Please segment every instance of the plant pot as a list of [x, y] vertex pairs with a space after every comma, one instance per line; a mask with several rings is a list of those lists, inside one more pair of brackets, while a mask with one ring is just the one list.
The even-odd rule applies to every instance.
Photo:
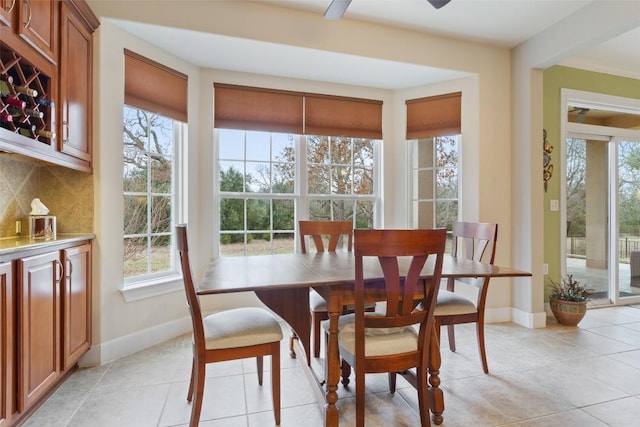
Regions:
[[550, 298], [549, 302], [551, 310], [559, 324], [571, 326], [576, 326], [582, 319], [585, 316], [587, 308], [587, 302], [578, 302], [558, 300], [553, 298]]

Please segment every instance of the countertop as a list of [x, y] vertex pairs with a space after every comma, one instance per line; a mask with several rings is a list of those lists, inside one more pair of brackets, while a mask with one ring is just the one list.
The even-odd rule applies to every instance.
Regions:
[[0, 256], [9, 255], [27, 250], [34, 249], [45, 248], [49, 246], [54, 246], [63, 243], [71, 243], [75, 241], [92, 240], [96, 235], [89, 233], [70, 233], [68, 234], [58, 234], [56, 239], [45, 240], [43, 239], [33, 239], [28, 236], [17, 236], [4, 238], [0, 238]]

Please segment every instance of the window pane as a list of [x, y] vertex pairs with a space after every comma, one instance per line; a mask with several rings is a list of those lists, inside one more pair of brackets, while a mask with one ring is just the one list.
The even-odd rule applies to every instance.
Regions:
[[148, 273], [147, 251], [147, 240], [146, 236], [141, 238], [124, 238], [124, 278], [140, 275]]
[[220, 199], [220, 230], [244, 230], [244, 200], [240, 199]]
[[284, 162], [295, 163], [296, 159], [295, 154], [295, 144], [294, 135], [289, 134], [274, 133], [272, 136], [272, 161], [279, 161]]
[[147, 212], [147, 196], [143, 195], [138, 196], [124, 196], [124, 235], [139, 234], [143, 234], [147, 232], [148, 217]]
[[458, 186], [457, 169], [449, 168], [439, 169], [436, 177], [437, 181], [436, 186], [436, 196], [438, 199], [449, 198], [457, 198], [458, 190]]
[[220, 129], [219, 132], [219, 154], [218, 152], [219, 159], [234, 160], [239, 160], [244, 159], [244, 131], [228, 129]]
[[354, 139], [353, 161], [354, 165], [357, 165], [373, 167], [374, 163], [374, 140], [366, 139]]
[[270, 231], [270, 201], [266, 199], [247, 199], [247, 230], [263, 230]]
[[223, 256], [237, 256], [244, 255], [245, 252], [244, 247], [244, 234], [220, 233], [220, 254]]
[[351, 138], [334, 138], [331, 145], [331, 162], [334, 164], [345, 164], [347, 165], [352, 163], [352, 159], [351, 146], [352, 148]]
[[270, 165], [269, 163], [247, 162], [246, 165], [246, 192], [263, 193], [271, 193], [271, 176]]
[[146, 152], [141, 151], [134, 147], [129, 147], [125, 144], [123, 153], [124, 159], [123, 188], [125, 192], [147, 192], [147, 157]]
[[309, 220], [331, 220], [331, 202], [327, 200], [311, 200], [309, 203]]
[[272, 182], [272, 192], [281, 194], [294, 193], [295, 189], [295, 164], [287, 163], [274, 163], [272, 173], [273, 173]]
[[294, 232], [288, 233], [274, 233], [273, 238], [273, 253], [294, 253]]
[[374, 207], [375, 205], [373, 201], [358, 201], [356, 204], [356, 219], [355, 228], [361, 228], [370, 229], [374, 227]]
[[433, 202], [429, 201], [424, 202], [414, 202], [414, 227], [422, 229], [430, 228], [434, 228]]
[[244, 173], [243, 175], [244, 166], [242, 162], [220, 162], [220, 191], [233, 192], [243, 192], [244, 184]]
[[458, 212], [458, 201], [437, 201], [436, 204], [436, 215], [437, 215], [435, 227], [444, 227], [448, 229], [452, 229], [452, 224], [457, 220]]
[[271, 157], [270, 134], [269, 132], [246, 131], [246, 160], [263, 161], [269, 161]]
[[171, 271], [173, 269], [172, 260], [171, 238], [170, 234], [165, 236], [157, 236], [152, 239], [151, 252], [151, 272], [155, 273]]
[[352, 194], [352, 181], [351, 168], [346, 166], [336, 166], [332, 168], [331, 186], [333, 194]]
[[414, 183], [414, 197], [417, 197], [419, 199], [431, 199], [434, 197], [433, 190], [433, 170], [420, 170], [413, 173], [417, 175], [417, 179]]
[[309, 164], [330, 163], [329, 150], [329, 137], [313, 136], [307, 136], [307, 156]]
[[354, 200], [337, 200], [332, 202], [333, 210], [331, 220], [352, 220], [353, 216]]
[[153, 196], [151, 199], [152, 202], [151, 207], [151, 233], [170, 233], [172, 225], [171, 204], [171, 197], [163, 196]]
[[373, 186], [373, 168], [353, 168], [354, 175], [353, 180], [353, 194], [366, 195], [373, 194], [374, 191]]
[[272, 201], [273, 207], [273, 230], [295, 230], [295, 209], [294, 200], [279, 200], [277, 199]]
[[330, 168], [327, 166], [314, 165], [310, 165], [308, 169], [308, 193], [313, 194], [329, 194], [330, 174]]

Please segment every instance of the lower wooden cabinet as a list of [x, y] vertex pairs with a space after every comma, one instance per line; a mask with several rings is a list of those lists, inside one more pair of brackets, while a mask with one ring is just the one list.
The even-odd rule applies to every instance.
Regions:
[[62, 270], [59, 251], [55, 251], [18, 260], [18, 335], [17, 358], [18, 382], [18, 411], [23, 412], [47, 392], [61, 375], [60, 350], [61, 337], [60, 320]]
[[67, 244], [56, 244], [50, 250], [29, 251], [6, 262], [0, 262], [0, 381], [0, 427], [21, 424], [33, 409], [60, 384], [75, 367], [79, 358], [89, 350], [91, 343], [91, 246], [89, 239]]

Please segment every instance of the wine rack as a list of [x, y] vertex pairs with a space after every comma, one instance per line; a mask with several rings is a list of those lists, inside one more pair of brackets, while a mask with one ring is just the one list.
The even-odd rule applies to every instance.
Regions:
[[55, 137], [55, 133], [52, 127], [54, 123], [53, 119], [54, 107], [52, 100], [52, 79], [16, 52], [0, 43], [0, 127], [25, 137], [36, 142], [52, 146]]

